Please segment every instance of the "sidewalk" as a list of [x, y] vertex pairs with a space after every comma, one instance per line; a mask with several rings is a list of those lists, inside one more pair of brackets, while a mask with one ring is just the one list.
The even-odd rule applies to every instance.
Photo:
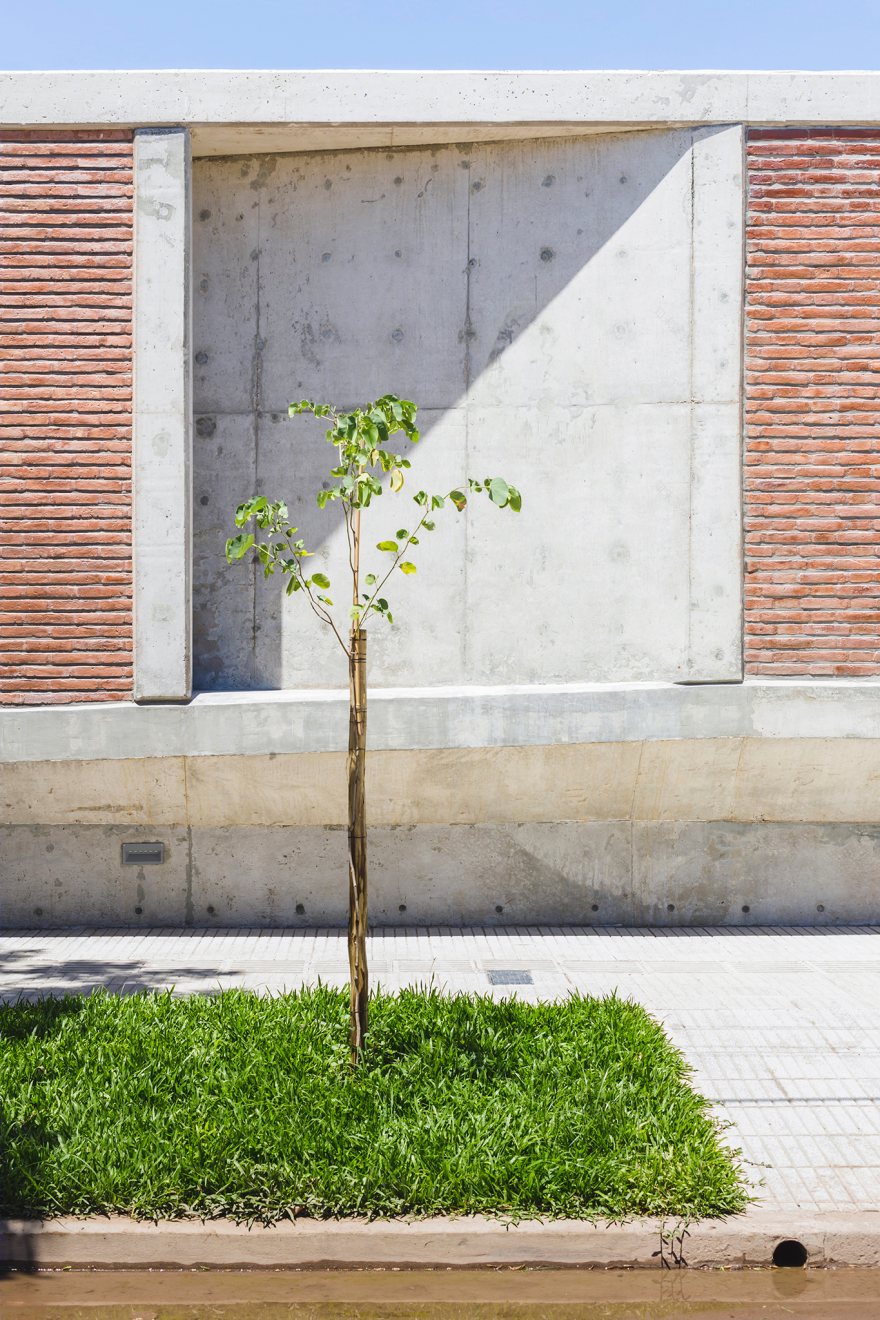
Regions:
[[[431, 979], [448, 988], [535, 1000], [564, 996], [572, 990], [630, 996], [655, 1014], [695, 1068], [695, 1085], [716, 1103], [720, 1115], [735, 1124], [728, 1139], [744, 1151], [766, 1210], [817, 1212], [880, 1211], [880, 927], [715, 929], [493, 928], [387, 928], [375, 930], [370, 940], [371, 980], [390, 990]], [[179, 994], [237, 985], [272, 992], [310, 982], [347, 983], [346, 937], [343, 929], [72, 930], [10, 932], [0, 936], [0, 996], [7, 998], [89, 990], [102, 984], [115, 991], [173, 986]], [[532, 984], [490, 984], [488, 972], [530, 971]]]

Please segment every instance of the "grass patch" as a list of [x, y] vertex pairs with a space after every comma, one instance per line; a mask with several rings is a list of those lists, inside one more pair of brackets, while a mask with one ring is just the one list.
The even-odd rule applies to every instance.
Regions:
[[369, 1038], [361, 1069], [353, 1076], [347, 1068], [348, 992], [320, 987], [269, 998], [239, 989], [181, 999], [164, 992], [118, 997], [103, 993], [0, 1005], [0, 1206], [6, 1215], [115, 1212], [156, 1219], [194, 1214], [271, 1221], [299, 1212], [317, 1216], [484, 1213], [517, 1216], [621, 1217], [643, 1214], [701, 1217], [742, 1211], [747, 1199], [736, 1158], [719, 1143], [719, 1126], [687, 1081], [690, 1067], [643, 1008], [612, 996], [542, 1004], [413, 990], [372, 998]]

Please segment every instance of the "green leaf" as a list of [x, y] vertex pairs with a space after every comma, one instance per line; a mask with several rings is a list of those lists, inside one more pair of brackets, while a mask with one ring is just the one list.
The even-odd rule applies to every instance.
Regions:
[[329, 496], [329, 492], [322, 490], [317, 493], [316, 499], [318, 506], [322, 510], [325, 506]]
[[264, 566], [268, 564], [269, 556], [269, 549], [267, 545], [263, 544], [259, 544], [257, 547], [257, 552], [260, 560]]
[[413, 545], [418, 545], [419, 543], [418, 538], [414, 536], [409, 538], [408, 544]]
[[329, 588], [330, 582], [326, 575], [319, 573], [314, 573], [312, 576], [312, 581], [319, 587], [323, 589]]
[[388, 602], [383, 598], [378, 598], [376, 605], [381, 612], [386, 612], [388, 609]]
[[407, 575], [415, 574], [417, 570], [415, 565], [408, 561], [402, 561], [399, 566], [402, 571]]
[[294, 592], [299, 590], [301, 585], [298, 577], [293, 576], [289, 581], [286, 588], [286, 594], [289, 596]]
[[465, 508], [467, 501], [465, 495], [459, 490], [455, 490], [450, 493], [449, 497], [455, 505], [460, 513]]
[[509, 494], [509, 488], [506, 482], [500, 478], [494, 478], [488, 483], [489, 496], [491, 501], [502, 508], [508, 502]]
[[420, 525], [426, 530], [431, 531], [435, 530], [436, 524], [431, 520], [426, 520]]
[[395, 468], [391, 474], [390, 481], [390, 485], [392, 492], [396, 492], [400, 490], [404, 483], [404, 478], [402, 473], [399, 468]]
[[509, 507], [514, 511], [519, 512], [521, 509], [521, 505], [522, 501], [520, 492], [510, 485], [509, 490]]
[[370, 586], [374, 585], [377, 579], [375, 575], [371, 574], [367, 574], [364, 580], [366, 585]]
[[329, 597], [325, 596], [319, 596], [318, 599], [329, 606], [333, 606], [333, 601]]
[[443, 497], [436, 496], [432, 496], [431, 503], [432, 510], [443, 508], [445, 504]]
[[231, 563], [241, 559], [247, 552], [253, 544], [255, 539], [253, 534], [242, 534], [226, 541], [226, 554], [227, 560]]
[[397, 553], [399, 549], [399, 547], [396, 541], [387, 540], [376, 544], [377, 548], [382, 551]]
[[421, 506], [424, 506], [427, 502], [428, 497], [426, 491], [419, 491], [413, 498], [416, 503]]
[[403, 540], [409, 535], [407, 529], [400, 529], [396, 532], [396, 536], [398, 540]]
[[264, 497], [256, 497], [239, 505], [236, 510], [235, 521], [237, 526], [243, 526], [253, 515], [266, 507], [269, 501]]

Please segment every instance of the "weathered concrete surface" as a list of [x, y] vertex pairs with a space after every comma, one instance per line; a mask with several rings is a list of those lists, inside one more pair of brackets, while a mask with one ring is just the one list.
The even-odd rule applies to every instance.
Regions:
[[[880, 821], [880, 739], [737, 739], [731, 738], [517, 747], [373, 751], [367, 764], [370, 823], [392, 826], [609, 820], [846, 823]], [[201, 827], [342, 825], [346, 819], [344, 751], [256, 756], [212, 756], [20, 762], [4, 776], [2, 818], [11, 824], [187, 824]]]
[[198, 153], [225, 153], [244, 150], [315, 150], [330, 147], [401, 145], [541, 132], [550, 135], [597, 126], [685, 125], [732, 122], [831, 124], [867, 124], [880, 120], [880, 77], [876, 72], [584, 71], [443, 71], [140, 70], [117, 71], [11, 72], [0, 76], [4, 120], [8, 125], [193, 124]]
[[476, 1216], [414, 1220], [285, 1221], [271, 1227], [239, 1225], [224, 1220], [140, 1222], [114, 1216], [83, 1220], [66, 1217], [44, 1221], [2, 1220], [3, 1260], [45, 1268], [194, 1268], [200, 1266], [235, 1269], [273, 1268], [468, 1267], [528, 1264], [601, 1268], [677, 1268], [769, 1266], [777, 1243], [792, 1238], [805, 1245], [810, 1266], [880, 1267], [880, 1216], [870, 1212], [796, 1213], [785, 1218], [778, 1212], [752, 1208], [742, 1216], [683, 1225], [668, 1221], [646, 1220], [612, 1224], [565, 1220], [505, 1222]]
[[[454, 825], [372, 826], [368, 832], [371, 919], [380, 925], [538, 925], [722, 926], [875, 924], [880, 917], [880, 826], [867, 824], [672, 822], [612, 820]], [[342, 826], [40, 825], [3, 826], [3, 918], [5, 927], [98, 925], [341, 926], [347, 921], [346, 834]], [[121, 866], [122, 842], [164, 841], [165, 864], [141, 867]]]
[[[367, 745], [374, 751], [548, 745], [688, 739], [880, 739], [880, 681], [754, 680], [738, 684], [688, 686], [662, 682], [370, 689]], [[200, 693], [187, 705], [134, 706], [128, 703], [88, 704], [46, 708], [0, 708], [0, 762], [247, 755], [338, 751], [347, 745], [348, 689]]]
[[134, 142], [134, 223], [133, 534], [134, 590], [134, 694], [137, 701], [189, 700], [192, 688], [191, 619], [191, 268], [191, 171], [189, 131], [184, 129], [137, 131]]
[[[334, 585], [347, 574], [347, 548], [336, 504], [319, 512], [313, 500], [332, 463], [321, 424], [285, 416], [292, 396], [360, 403], [389, 389], [420, 403], [424, 428], [411, 489], [448, 490], [469, 475], [501, 471], [524, 492], [523, 512], [509, 517], [474, 501], [461, 518], [448, 508], [418, 551], [419, 590], [402, 581], [394, 595], [395, 625], [371, 635], [371, 684], [523, 683], [650, 679], [727, 680], [740, 678], [740, 349], [742, 229], [742, 129], [738, 126], [507, 144], [203, 160], [194, 167], [195, 357], [195, 685], [206, 689], [319, 687], [345, 664], [334, 638], [251, 565], [226, 566], [222, 551], [236, 503], [256, 492], [287, 498], [293, 519]], [[401, 498], [378, 500], [366, 516], [368, 544], [407, 524], [407, 490]]]

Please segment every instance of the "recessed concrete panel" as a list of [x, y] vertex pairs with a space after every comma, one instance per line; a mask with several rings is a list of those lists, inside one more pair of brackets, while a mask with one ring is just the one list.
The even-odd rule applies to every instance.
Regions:
[[483, 496], [472, 498], [468, 513], [466, 681], [482, 683], [554, 683], [578, 675], [582, 680], [686, 678], [689, 587], [690, 409], [686, 403], [565, 407], [546, 402], [535, 408], [469, 408], [469, 448], [473, 469], [481, 476], [503, 475], [523, 492], [523, 512], [500, 511]]
[[247, 179], [231, 184], [241, 170], [234, 162], [220, 161], [201, 164], [194, 170], [192, 212], [193, 252], [193, 395], [196, 416], [218, 412], [252, 414], [260, 358], [258, 345], [260, 209], [258, 195], [247, 187]]
[[691, 136], [688, 132], [599, 137], [586, 142], [527, 143], [475, 148], [470, 154], [470, 263], [469, 298], [471, 399], [478, 405], [555, 406], [684, 402], [689, 396], [691, 265]]
[[238, 533], [233, 521], [236, 506], [255, 492], [254, 417], [248, 413], [197, 413], [193, 439], [195, 480], [193, 489], [194, 685], [198, 690], [227, 690], [260, 686], [256, 666], [255, 630], [266, 621], [255, 616], [255, 586], [257, 570], [250, 556], [230, 567], [224, 554], [226, 539]]
[[[679, 130], [548, 141], [213, 160], [197, 167], [195, 215], [207, 290], [196, 303], [203, 430], [246, 407], [254, 423], [237, 431], [242, 475], [253, 466], [255, 492], [284, 499], [340, 598], [339, 629], [347, 629], [346, 545], [337, 507], [319, 515], [313, 500], [330, 467], [318, 425], [284, 419], [288, 400], [302, 396], [351, 405], [388, 389], [413, 398], [422, 408], [424, 440], [412, 458], [414, 487], [447, 489], [467, 476], [505, 475], [524, 493], [522, 516], [471, 506], [455, 528], [447, 516], [415, 557], [420, 575], [391, 598], [395, 626], [375, 629], [370, 664], [371, 685], [728, 678], [740, 675], [738, 396], [739, 293], [731, 274], [742, 227], [727, 226], [741, 204], [741, 175], [734, 168], [740, 130]], [[195, 612], [210, 623], [196, 667], [209, 686], [319, 687], [340, 669], [333, 642], [274, 581], [256, 580], [250, 662], [241, 626], [225, 628], [216, 578], [199, 586]], [[366, 518], [379, 540], [386, 535], [384, 498]]]
[[[397, 568], [380, 593], [390, 604], [394, 623], [374, 620], [368, 637], [368, 682], [401, 683], [416, 673], [424, 684], [451, 682], [459, 677], [469, 620], [460, 609], [466, 580], [466, 517], [449, 504], [432, 515], [436, 530], [421, 533], [410, 557], [417, 564], [417, 575], [408, 577]], [[342, 636], [346, 636], [346, 619], [351, 590], [347, 540], [338, 501], [318, 510], [314, 492], [332, 481], [329, 469], [336, 464], [336, 450], [325, 441], [326, 426], [304, 416], [291, 421], [264, 416], [260, 421], [257, 488], [260, 494], [287, 499], [292, 520], [316, 557], [306, 564], [327, 574]], [[395, 538], [398, 529], [413, 533], [424, 511], [412, 498], [421, 489], [443, 495], [460, 483], [467, 473], [466, 420], [462, 409], [443, 412], [426, 410], [418, 416], [424, 438], [414, 447], [399, 433], [393, 437], [393, 449], [413, 461], [402, 490], [395, 494], [387, 487], [362, 514], [362, 574], [372, 572], [381, 581], [391, 564], [391, 557], [376, 548], [379, 541]], [[265, 580], [261, 569], [256, 576], [255, 657], [261, 686], [295, 688], [347, 683], [347, 661], [337, 639], [312, 613], [302, 593], [286, 598], [279, 576]], [[241, 571], [237, 564], [226, 571], [231, 575]]]
[[260, 332], [265, 341], [261, 394], [263, 407], [279, 408], [297, 396], [352, 405], [391, 391], [431, 408], [448, 405], [463, 391], [466, 342], [463, 337], [467, 270], [467, 177], [455, 148], [424, 151], [330, 153], [326, 155], [256, 158], [252, 172], [262, 167], [266, 180], [260, 184]]

